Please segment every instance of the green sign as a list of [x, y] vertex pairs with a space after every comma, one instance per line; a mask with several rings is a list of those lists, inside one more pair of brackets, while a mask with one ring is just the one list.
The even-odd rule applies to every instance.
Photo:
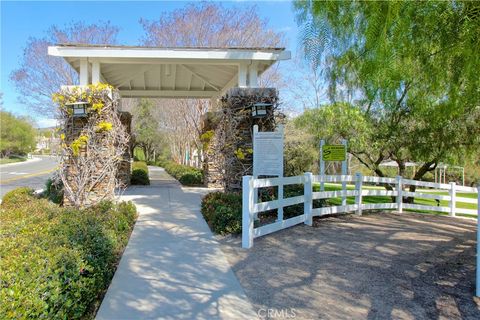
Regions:
[[323, 146], [322, 159], [325, 161], [345, 161], [346, 159], [346, 150], [344, 145], [325, 145]]

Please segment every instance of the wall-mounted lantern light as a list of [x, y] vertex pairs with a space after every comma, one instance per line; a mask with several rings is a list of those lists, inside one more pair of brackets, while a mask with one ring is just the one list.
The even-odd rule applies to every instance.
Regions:
[[272, 108], [273, 106], [273, 104], [269, 103], [256, 103], [252, 105], [252, 110], [251, 110], [253, 119], [254, 118], [262, 118], [267, 116], [268, 110]]
[[77, 102], [65, 104], [72, 110], [72, 113], [71, 113], [73, 117], [86, 117], [87, 115], [88, 102], [84, 102], [80, 101], [81, 102]]

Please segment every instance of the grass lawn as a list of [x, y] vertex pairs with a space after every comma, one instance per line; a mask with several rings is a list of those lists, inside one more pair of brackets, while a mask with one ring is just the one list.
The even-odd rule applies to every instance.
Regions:
[[[457, 192], [456, 196], [457, 198], [456, 207], [459, 208], [477, 210], [477, 204], [467, 203], [461, 202], [459, 197], [477, 199], [477, 194], [475, 193]], [[390, 203], [392, 201], [390, 196], [363, 196], [362, 202], [366, 204], [371, 203]], [[416, 197], [413, 203], [420, 205], [437, 206], [435, 199], [431, 199]], [[332, 191], [341, 190], [342, 188], [340, 184], [325, 183], [325, 191]], [[421, 192], [430, 194], [449, 195], [448, 191], [438, 190], [423, 190], [422, 188]], [[331, 205], [341, 205], [341, 197], [328, 199], [327, 202]], [[362, 189], [371, 189], [384, 190], [385, 188], [377, 186], [363, 186]], [[355, 197], [347, 197], [347, 204], [355, 204]], [[440, 206], [449, 207], [449, 201], [440, 200]], [[444, 215], [447, 213], [443, 213], [434, 211], [426, 211], [424, 212]], [[353, 190], [356, 188], [352, 185], [347, 185], [347, 190]]]
[[20, 157], [12, 157], [8, 158], [0, 158], [0, 165], [4, 164], [20, 162], [26, 161], [26, 158]]

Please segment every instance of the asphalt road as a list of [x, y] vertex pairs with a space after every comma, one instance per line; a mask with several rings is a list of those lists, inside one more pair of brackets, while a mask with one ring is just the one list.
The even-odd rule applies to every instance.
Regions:
[[47, 180], [58, 166], [57, 159], [51, 156], [34, 156], [34, 159], [24, 162], [4, 165], [0, 165], [0, 198], [9, 191], [19, 187], [29, 187], [35, 190], [44, 189]]

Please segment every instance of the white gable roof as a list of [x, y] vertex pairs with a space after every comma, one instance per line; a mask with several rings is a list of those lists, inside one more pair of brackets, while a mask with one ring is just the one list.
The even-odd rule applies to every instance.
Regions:
[[[81, 60], [87, 66], [91, 75], [94, 62], [100, 66], [100, 81], [108, 83], [118, 88], [123, 97], [177, 97], [210, 98], [219, 96], [231, 87], [238, 86], [240, 81], [247, 79], [245, 72], [255, 73], [260, 75], [277, 61], [290, 59], [291, 53], [282, 48], [171, 48], [92, 45], [65, 44], [48, 47], [48, 55], [62, 57], [76, 70], [80, 73]], [[252, 86], [256, 86], [256, 74], [254, 78], [249, 78]], [[249, 86], [248, 81], [241, 86]]]

